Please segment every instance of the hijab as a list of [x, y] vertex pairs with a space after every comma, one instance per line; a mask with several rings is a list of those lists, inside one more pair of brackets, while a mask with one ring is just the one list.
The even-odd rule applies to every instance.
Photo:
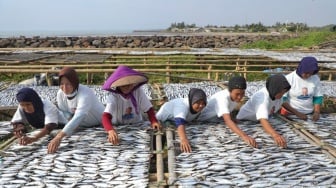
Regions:
[[[137, 114], [139, 113], [137, 107], [138, 105], [133, 93], [133, 92], [141, 86], [148, 82], [148, 78], [142, 73], [134, 70], [126, 66], [122, 65], [121, 65], [117, 67], [117, 68], [105, 82], [102, 88], [104, 90], [119, 94], [126, 99], [131, 99], [132, 104], [134, 107]], [[133, 84], [135, 85], [132, 91], [131, 91], [127, 94], [122, 93], [119, 88], [121, 86], [130, 85], [128, 84]]]
[[74, 68], [70, 67], [64, 67], [59, 73], [59, 85], [61, 81], [61, 79], [63, 76], [67, 78], [71, 84], [74, 89], [73, 93], [69, 95], [66, 95], [69, 100], [73, 99], [77, 94], [78, 89], [79, 85], [79, 79], [77, 74]]
[[298, 76], [302, 77], [301, 75], [304, 73], [313, 73], [313, 75], [317, 74], [319, 70], [318, 65], [317, 58], [308, 56], [303, 58], [302, 59], [299, 64], [297, 68], [296, 72]]
[[16, 95], [17, 100], [19, 103], [22, 102], [32, 102], [34, 108], [34, 112], [32, 113], [28, 113], [23, 110], [23, 112], [29, 124], [36, 128], [43, 128], [44, 126], [45, 114], [43, 108], [43, 103], [41, 99], [38, 95], [33, 89], [29, 88], [21, 88]]
[[283, 91], [284, 89], [288, 91], [291, 87], [287, 80], [285, 76], [281, 74], [276, 74], [267, 78], [266, 83], [266, 87], [270, 97], [273, 100], [275, 100], [275, 96], [279, 93]]
[[188, 95], [189, 107], [189, 109], [192, 114], [196, 114], [197, 112], [194, 111], [192, 107], [192, 105], [196, 102], [200, 100], [203, 100], [205, 103], [206, 105], [207, 101], [207, 97], [205, 93], [202, 89], [195, 88], [191, 88]]

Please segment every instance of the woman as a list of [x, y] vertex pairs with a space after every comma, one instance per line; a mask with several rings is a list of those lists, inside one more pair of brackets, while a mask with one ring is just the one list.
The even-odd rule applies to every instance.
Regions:
[[263, 127], [266, 132], [272, 136], [277, 145], [283, 148], [287, 148], [287, 144], [285, 138], [280, 135], [272, 126], [268, 121], [269, 117], [275, 113], [281, 108], [282, 102], [282, 96], [290, 90], [291, 86], [283, 75], [278, 74], [268, 77], [266, 83], [266, 87], [262, 88], [258, 92], [254, 93], [250, 99], [242, 106], [237, 115], [237, 119], [241, 120], [242, 119], [255, 121], [259, 121]]
[[255, 139], [249, 136], [236, 125], [235, 120], [231, 116], [231, 112], [238, 107], [239, 104], [245, 95], [245, 91], [247, 86], [245, 78], [240, 76], [237, 76], [230, 79], [228, 83], [228, 89], [223, 90], [216, 93], [209, 98], [208, 104], [202, 112], [198, 120], [203, 121], [208, 121], [212, 119], [216, 119], [222, 117], [225, 123], [231, 130], [242, 138], [245, 142], [253, 147], [257, 147], [257, 143], [256, 143]]
[[[16, 95], [16, 98], [19, 103], [18, 108], [13, 117], [10, 123], [13, 125], [15, 137], [19, 139], [19, 144], [26, 145], [37, 141], [41, 138], [50, 133], [53, 129], [58, 128], [59, 121], [63, 126], [66, 121], [65, 119], [61, 119], [62, 116], [59, 116], [59, 112], [56, 106], [48, 100], [42, 100], [39, 96], [33, 89], [29, 88], [21, 88]], [[30, 125], [36, 129], [40, 129], [42, 130], [33, 136], [26, 136], [25, 133], [26, 132], [25, 127], [26, 123]]]
[[60, 88], [57, 94], [57, 101], [58, 107], [68, 121], [64, 127], [51, 141], [48, 146], [48, 152], [52, 153], [56, 152], [59, 146], [62, 139], [66, 136], [72, 135], [76, 128], [80, 127], [78, 126], [89, 127], [96, 126], [101, 124], [101, 114], [103, 113], [104, 107], [102, 103], [98, 99], [93, 90], [83, 85], [79, 84], [79, 80], [78, 76], [76, 72], [73, 68], [69, 67], [64, 67], [59, 73], [59, 82]]
[[318, 65], [316, 58], [312, 57], [304, 57], [301, 61], [296, 70], [285, 76], [291, 86], [291, 90], [284, 96], [284, 101], [283, 107], [281, 110], [282, 115], [289, 115], [288, 109], [290, 105], [295, 111], [292, 112], [297, 115], [303, 117], [300, 119], [307, 119], [306, 114], [312, 114], [312, 120], [317, 121], [320, 117], [320, 109], [323, 102], [323, 96], [321, 92], [321, 86], [320, 79], [318, 75], [319, 70]]
[[174, 121], [177, 128], [177, 131], [181, 142], [180, 147], [182, 152], [186, 152], [188, 153], [192, 152], [190, 144], [185, 131], [185, 125], [189, 122], [195, 119], [199, 116], [201, 111], [203, 110], [207, 103], [207, 98], [205, 92], [201, 89], [191, 88], [188, 95], [188, 98], [179, 98], [171, 100], [162, 105], [156, 116], [158, 120], [163, 121]]
[[108, 141], [114, 145], [119, 144], [119, 140], [118, 135], [116, 131], [113, 127], [114, 125], [123, 124], [132, 124], [136, 123], [143, 122], [142, 112], [146, 112], [149, 120], [153, 129], [160, 129], [161, 126], [156, 119], [154, 110], [150, 100], [148, 98], [144, 92], [140, 87], [144, 84], [148, 82], [148, 78], [145, 75], [126, 66], [120, 65], [114, 72], [106, 81], [103, 86], [103, 90], [109, 91], [110, 93], [107, 99], [107, 103], [106, 107], [102, 116], [102, 122], [104, 127], [108, 134]]

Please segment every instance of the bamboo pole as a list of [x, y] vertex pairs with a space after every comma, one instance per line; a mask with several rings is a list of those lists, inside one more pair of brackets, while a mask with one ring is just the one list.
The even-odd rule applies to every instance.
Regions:
[[[170, 72], [168, 71], [166, 71], [166, 82], [167, 84], [170, 83]], [[166, 70], [169, 70], [170, 68], [169, 63], [170, 65], [169, 59], [166, 64], [168, 64], [166, 66]]]
[[[209, 81], [211, 78], [211, 74], [212, 73], [208, 72], [208, 77]], [[211, 70], [212, 69], [212, 65], [208, 65], [208, 69], [206, 70]]]
[[160, 185], [164, 180], [164, 168], [163, 157], [162, 140], [162, 133], [163, 132], [159, 131], [155, 134], [156, 136], [156, 161], [157, 181]]
[[169, 176], [168, 181], [168, 185], [173, 185], [176, 180], [175, 163], [176, 165], [175, 158], [175, 150], [173, 140], [173, 129], [167, 128], [166, 131], [167, 142], [168, 152], [168, 170]]
[[[103, 68], [115, 68], [119, 66], [119, 64], [97, 63], [92, 64], [88, 64], [85, 62], [77, 62], [74, 64], [70, 64], [69, 62], [65, 62], [65, 63], [60, 62], [57, 64], [43, 64], [39, 63], [27, 65], [26, 64], [16, 65], [11, 65], [0, 66], [1, 69], [17, 69], [21, 68], [28, 69], [52, 69], [55, 67], [60, 66], [65, 67], [69, 66], [75, 68], [89, 68], [87, 67], [94, 68], [98, 67]], [[198, 64], [192, 63], [178, 64], [178, 62], [174, 64], [169, 64], [172, 66], [177, 67], [194, 66], [192, 67], [207, 66], [212, 66], [216, 68], [216, 69], [225, 67], [229, 67], [236, 68], [235, 70], [239, 71], [239, 70], [235, 64], [216, 64], [210, 63]], [[150, 67], [154, 68], [163, 67], [167, 65], [167, 61], [166, 63], [145, 64], [141, 64], [141, 62], [130, 62], [126, 63], [121, 63], [126, 66], [137, 67]], [[294, 68], [298, 66], [296, 65], [288, 65], [281, 63], [283, 64], [274, 64], [266, 66], [268, 67], [292, 67]], [[265, 65], [263, 64], [244, 64], [242, 65], [238, 65], [240, 67], [265, 67]], [[1, 61], [0, 60], [0, 65], [1, 65]]]
[[0, 145], [0, 150], [5, 150], [8, 148], [6, 147], [10, 147], [8, 146], [13, 143], [16, 139], [15, 135], [14, 137], [13, 135], [11, 138], [7, 140], [3, 143]]
[[300, 132], [300, 135], [306, 140], [310, 143], [312, 143], [312, 144], [322, 148], [322, 150], [329, 153], [328, 157], [332, 156], [332, 160], [336, 161], [336, 148], [327, 143], [326, 143], [318, 137], [306, 130], [302, 124], [289, 119], [281, 115], [277, 115], [277, 117], [278, 117], [286, 122], [297, 131], [295, 132]]

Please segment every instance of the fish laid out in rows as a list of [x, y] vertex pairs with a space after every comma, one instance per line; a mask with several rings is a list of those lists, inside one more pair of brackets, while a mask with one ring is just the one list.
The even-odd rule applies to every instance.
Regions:
[[[107, 142], [106, 132], [100, 127], [92, 129], [85, 129], [80, 131], [74, 135], [63, 140], [58, 152], [54, 154], [47, 154], [46, 149], [47, 143], [51, 138], [51, 136], [47, 136], [30, 145], [24, 146], [15, 143], [9, 147], [6, 151], [7, 156], [2, 158], [0, 162], [0, 187], [148, 187], [150, 159], [152, 155], [151, 146], [151, 133], [147, 131], [148, 126], [140, 124], [132, 127], [120, 126], [115, 128], [120, 132], [121, 136], [119, 145], [114, 146]], [[58, 134], [55, 129], [52, 135]], [[34, 134], [35, 132], [29, 133]]]
[[239, 124], [242, 130], [253, 136], [256, 140], [258, 144], [258, 148], [249, 147], [233, 133], [222, 124], [193, 124], [186, 127], [186, 129], [193, 151], [192, 153], [180, 153], [176, 158], [175, 170], [177, 175], [174, 185], [185, 187], [281, 187], [331, 187], [336, 184], [336, 164], [324, 154], [320, 147], [313, 146], [291, 130], [290, 126], [282, 121], [277, 119], [270, 120], [274, 127], [288, 140], [287, 148], [280, 148], [276, 146], [270, 136], [263, 131], [261, 125], [251, 121], [245, 121]]

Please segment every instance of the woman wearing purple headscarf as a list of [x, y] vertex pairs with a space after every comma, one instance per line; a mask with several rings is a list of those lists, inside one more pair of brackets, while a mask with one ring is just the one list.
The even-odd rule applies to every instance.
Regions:
[[116, 131], [113, 127], [113, 125], [124, 124], [129, 124], [138, 123], [143, 121], [142, 112], [146, 112], [148, 114], [148, 118], [151, 123], [152, 128], [159, 129], [161, 126], [155, 116], [153, 106], [148, 98], [144, 92], [140, 87], [144, 84], [147, 83], [148, 79], [145, 75], [126, 66], [120, 65], [114, 72], [106, 81], [103, 86], [103, 90], [109, 91], [110, 93], [107, 99], [107, 102], [105, 110], [102, 116], [102, 122], [105, 129], [108, 133], [108, 141], [114, 145], [119, 143], [119, 139]]
[[321, 92], [321, 86], [320, 79], [318, 75], [318, 71], [319, 71], [317, 59], [313, 57], [304, 57], [301, 61], [296, 70], [286, 76], [286, 78], [291, 85], [291, 89], [288, 93], [284, 95], [284, 100], [283, 107], [281, 111], [281, 115], [286, 115], [290, 114], [287, 110], [292, 107], [295, 111], [292, 112], [302, 119], [307, 119], [307, 114], [312, 114], [312, 120], [317, 121], [320, 117], [320, 108], [323, 101], [323, 96]]
[[[39, 96], [33, 89], [29, 88], [21, 88], [16, 95], [17, 100], [19, 104], [18, 108], [13, 117], [11, 121], [14, 129], [14, 133], [15, 137], [19, 139], [19, 144], [26, 145], [34, 142], [46, 135], [50, 133], [53, 129], [58, 128], [58, 124], [61, 117], [58, 110], [56, 106], [48, 100], [42, 100]], [[25, 125], [28, 124], [37, 129], [41, 129], [41, 131], [35, 135], [31, 137], [25, 135]], [[65, 120], [61, 124], [66, 120], [62, 119]]]

